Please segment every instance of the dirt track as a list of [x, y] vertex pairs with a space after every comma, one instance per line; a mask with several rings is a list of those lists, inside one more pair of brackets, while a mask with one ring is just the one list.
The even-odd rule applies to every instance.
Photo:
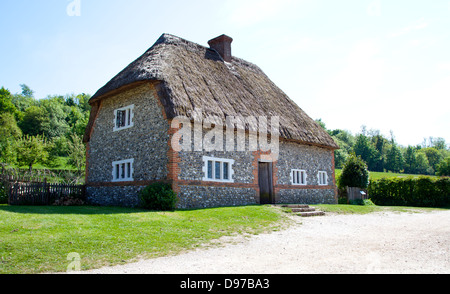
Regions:
[[387, 212], [364, 215], [332, 215], [310, 218], [297, 218], [297, 223], [282, 231], [259, 235], [248, 238], [237, 238], [221, 246], [201, 249], [179, 255], [140, 261], [135, 263], [89, 271], [83, 273], [128, 274], [142, 273], [153, 274], [265, 274], [332, 273], [404, 273], [450, 274], [450, 211], [421, 213], [399, 213]]

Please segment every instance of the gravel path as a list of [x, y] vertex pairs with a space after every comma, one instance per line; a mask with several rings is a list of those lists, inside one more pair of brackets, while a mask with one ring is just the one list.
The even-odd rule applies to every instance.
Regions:
[[401, 213], [387, 212], [364, 215], [328, 215], [320, 217], [306, 218], [295, 217], [297, 223], [282, 231], [259, 235], [248, 238], [237, 238], [220, 246], [200, 249], [179, 255], [139, 261], [134, 263], [83, 272], [96, 274], [249, 274], [350, 273], [409, 273], [450, 274], [450, 211], [438, 211], [422, 213]]

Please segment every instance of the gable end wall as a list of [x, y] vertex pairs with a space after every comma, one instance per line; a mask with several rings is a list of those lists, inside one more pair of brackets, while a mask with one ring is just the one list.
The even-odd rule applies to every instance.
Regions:
[[[103, 100], [97, 117], [94, 123], [90, 140], [88, 144], [87, 161], [87, 189], [88, 201], [93, 204], [105, 205], [134, 206], [138, 205], [138, 191], [152, 181], [166, 180], [168, 175], [168, 155], [169, 147], [167, 143], [169, 139], [169, 123], [165, 118], [155, 90], [152, 84], [144, 84]], [[112, 162], [134, 158], [133, 183], [112, 183]], [[134, 105], [134, 127], [114, 132], [114, 110], [130, 105]]]

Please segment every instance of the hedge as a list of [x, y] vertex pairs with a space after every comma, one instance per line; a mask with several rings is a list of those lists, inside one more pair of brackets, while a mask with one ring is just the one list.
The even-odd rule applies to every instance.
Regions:
[[435, 207], [444, 207], [450, 205], [450, 178], [438, 178], [424, 177], [414, 178], [384, 178], [373, 181], [370, 182], [368, 189], [369, 196], [376, 205], [399, 206]]

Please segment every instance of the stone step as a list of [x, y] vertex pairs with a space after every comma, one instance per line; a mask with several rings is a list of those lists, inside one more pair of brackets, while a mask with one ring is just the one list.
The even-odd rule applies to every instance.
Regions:
[[326, 215], [325, 214], [324, 212], [320, 211], [313, 211], [309, 212], [303, 212], [299, 213], [300, 216], [305, 217], [322, 216]]
[[291, 211], [295, 213], [300, 212], [311, 212], [315, 211], [315, 208], [307, 207], [305, 208], [294, 208], [290, 209], [293, 210]]
[[309, 208], [309, 205], [297, 204], [285, 204], [287, 205], [282, 205], [282, 207], [291, 208]]
[[321, 211], [317, 211], [315, 207], [310, 207], [309, 205], [299, 204], [283, 204], [285, 205], [281, 205], [281, 207], [286, 208], [290, 208], [292, 213], [295, 213], [300, 216], [304, 217], [321, 216], [325, 215], [325, 213]]

